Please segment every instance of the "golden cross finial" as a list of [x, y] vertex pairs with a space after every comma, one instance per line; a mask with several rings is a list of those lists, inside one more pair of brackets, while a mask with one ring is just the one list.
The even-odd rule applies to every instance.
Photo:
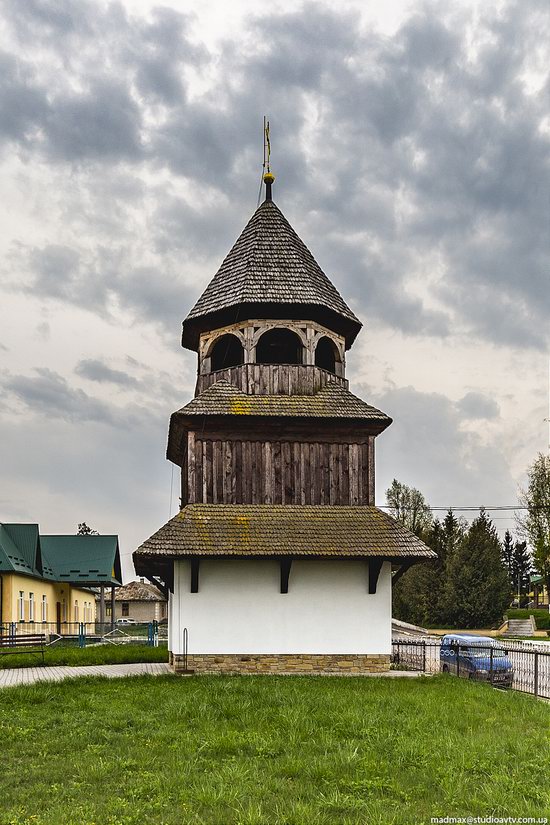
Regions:
[[270, 123], [266, 116], [264, 116], [264, 149], [263, 172], [263, 180], [266, 185], [266, 200], [272, 200], [271, 190], [272, 184], [276, 177], [271, 173], [270, 166], [270, 157], [271, 153], [270, 138]]

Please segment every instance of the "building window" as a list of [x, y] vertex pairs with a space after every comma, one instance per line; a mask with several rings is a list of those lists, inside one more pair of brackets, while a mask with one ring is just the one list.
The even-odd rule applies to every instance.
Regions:
[[74, 607], [74, 621], [77, 622], [79, 621], [79, 607], [78, 602], [79, 601], [75, 600]]
[[41, 621], [43, 622], [47, 622], [47, 597], [46, 595], [42, 595], [41, 610]]
[[322, 336], [318, 342], [315, 351], [315, 365], [331, 372], [336, 373], [336, 362], [340, 360], [338, 351], [333, 341], [326, 336]]
[[19, 621], [24, 621], [25, 617], [24, 606], [24, 592], [19, 590], [18, 605], [18, 615]]
[[127, 602], [122, 602], [122, 616], [125, 617], [129, 617], [130, 613], [129, 608], [129, 603]]
[[62, 601], [62, 620], [63, 622], [67, 622], [67, 606], [66, 601], [64, 598]]
[[229, 334], [223, 334], [214, 344], [211, 351], [211, 372], [243, 364], [244, 360], [244, 351], [240, 340], [235, 335]]
[[106, 602], [105, 606], [105, 610], [106, 616], [111, 616], [111, 604], [110, 602]]
[[285, 328], [276, 328], [267, 331], [261, 335], [256, 347], [256, 363], [263, 364], [303, 364], [303, 348], [301, 340], [297, 334], [290, 330]]

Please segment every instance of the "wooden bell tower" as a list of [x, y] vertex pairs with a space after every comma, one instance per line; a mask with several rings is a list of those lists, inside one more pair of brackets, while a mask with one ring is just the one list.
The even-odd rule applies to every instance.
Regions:
[[194, 398], [170, 417], [167, 457], [181, 468], [181, 509], [134, 553], [136, 571], [164, 589], [169, 598], [169, 659], [175, 670], [210, 672], [364, 672], [389, 669], [391, 642], [391, 583], [412, 563], [435, 556], [417, 537], [375, 506], [375, 439], [391, 422], [390, 417], [349, 392], [345, 357], [362, 325], [272, 200], [273, 174], [268, 170], [264, 177], [267, 194], [183, 324], [182, 346], [197, 352], [198, 372]]

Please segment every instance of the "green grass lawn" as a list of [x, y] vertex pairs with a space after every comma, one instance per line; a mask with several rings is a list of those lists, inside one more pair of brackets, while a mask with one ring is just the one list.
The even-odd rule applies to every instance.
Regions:
[[429, 823], [430, 816], [546, 816], [550, 809], [550, 706], [536, 699], [445, 676], [416, 679], [281, 677], [165, 677], [112, 680], [91, 679], [1, 690], [0, 713], [2, 752], [0, 822], [21, 825], [182, 825], [193, 822], [214, 825], [344, 825]]
[[[142, 662], [168, 662], [168, 654], [166, 645], [155, 648], [140, 644], [120, 644], [114, 645], [109, 644], [86, 647], [86, 648], [49, 646], [45, 649], [44, 664], [49, 666], [64, 665], [72, 666]], [[0, 669], [36, 666], [42, 666], [41, 657], [27, 653], [0, 655]]]

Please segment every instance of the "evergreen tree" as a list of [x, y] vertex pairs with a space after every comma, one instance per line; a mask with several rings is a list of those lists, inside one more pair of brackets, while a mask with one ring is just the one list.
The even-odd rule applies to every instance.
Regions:
[[501, 559], [502, 547], [494, 526], [482, 508], [479, 516], [473, 521], [468, 531], [449, 560], [445, 597], [445, 602], [450, 614], [449, 618], [453, 626], [463, 628], [476, 628], [489, 627], [500, 620], [509, 603], [510, 594], [508, 576]]
[[422, 537], [426, 544], [437, 553], [437, 559], [415, 565], [403, 576], [393, 589], [393, 616], [401, 620], [424, 626], [449, 627], [449, 612], [446, 601], [446, 585], [449, 561], [463, 537], [465, 530], [465, 521], [456, 518], [453, 512], [449, 510], [442, 524], [437, 518], [428, 530], [424, 529]]
[[439, 550], [440, 556], [438, 560], [440, 567], [440, 578], [441, 582], [438, 591], [438, 596], [435, 608], [435, 623], [442, 627], [454, 627], [454, 602], [448, 602], [448, 582], [451, 562], [467, 531], [467, 522], [462, 518], [457, 518], [450, 508], [443, 522], [443, 540]]
[[527, 471], [528, 486], [526, 490], [520, 492], [520, 502], [527, 510], [526, 515], [518, 517], [518, 522], [525, 537], [529, 542], [533, 550], [534, 565], [538, 573], [542, 576], [548, 592], [550, 593], [550, 456], [539, 454]]
[[525, 541], [521, 542], [516, 541], [514, 545], [512, 560], [512, 570], [513, 592], [519, 595], [519, 602], [518, 606], [522, 607], [523, 603], [527, 601], [526, 597], [530, 589], [530, 576], [532, 569], [531, 557]]
[[509, 530], [506, 530], [502, 547], [502, 563], [507, 572], [509, 580], [511, 593], [514, 589], [514, 574], [513, 567], [514, 545], [512, 535]]

